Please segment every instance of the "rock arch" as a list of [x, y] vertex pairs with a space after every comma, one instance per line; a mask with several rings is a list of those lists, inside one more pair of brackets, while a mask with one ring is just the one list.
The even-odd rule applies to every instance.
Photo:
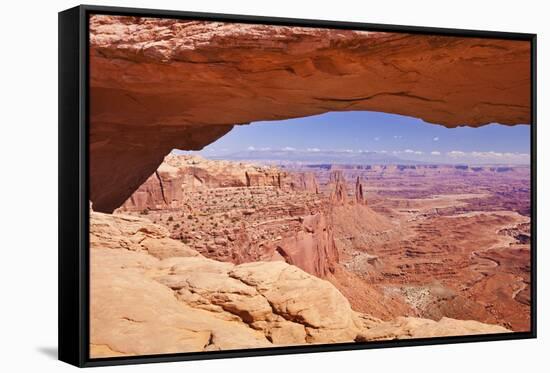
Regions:
[[91, 17], [90, 32], [90, 195], [95, 211], [110, 212], [122, 204], [157, 168], [166, 154], [173, 148], [193, 150], [200, 149], [230, 131], [233, 126], [258, 121], [294, 118], [332, 111], [368, 110], [414, 116], [428, 122], [451, 127], [466, 125], [475, 127], [494, 122], [510, 125], [530, 123], [530, 42], [521, 41], [438, 36], [244, 24], [230, 24], [177, 20], [105, 16]]

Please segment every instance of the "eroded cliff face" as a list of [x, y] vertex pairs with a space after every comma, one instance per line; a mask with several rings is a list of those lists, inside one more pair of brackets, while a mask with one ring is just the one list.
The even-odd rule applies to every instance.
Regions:
[[318, 114], [330, 111], [369, 110], [407, 115], [450, 127], [461, 125], [477, 126], [494, 122], [510, 124], [530, 123], [530, 43], [521, 41], [484, 39], [260, 25], [214, 23], [178, 20], [104, 16], [92, 16], [90, 23], [90, 163], [91, 200], [98, 211], [110, 212], [121, 205], [157, 168], [171, 148], [199, 149], [221, 137], [235, 125], [257, 121], [285, 119]]
[[302, 230], [289, 235], [275, 244], [276, 252], [288, 263], [296, 266], [315, 276], [323, 278], [334, 272], [339, 259], [338, 250], [335, 243], [332, 228], [326, 221], [326, 217], [324, 213], [319, 213], [314, 215], [308, 215], [300, 219]]
[[116, 212], [145, 215], [170, 229], [172, 237], [186, 242], [193, 248], [209, 258], [238, 264], [259, 261], [284, 261], [297, 266], [309, 273], [323, 278], [333, 272], [338, 260], [338, 252], [333, 235], [333, 229], [326, 218], [327, 206], [322, 198], [316, 176], [310, 172], [286, 172], [276, 167], [218, 160], [210, 160], [190, 155], [168, 155], [160, 166]]
[[384, 321], [363, 313], [353, 311], [348, 301], [331, 283], [308, 274], [297, 267], [283, 262], [257, 262], [238, 265], [207, 259], [182, 242], [170, 239], [166, 229], [141, 218], [124, 215], [114, 215], [91, 212], [90, 282], [90, 349], [91, 357], [101, 357], [268, 347], [316, 343], [360, 342], [374, 340], [496, 333], [507, 332], [503, 327], [471, 321], [462, 321], [445, 318], [435, 321], [410, 317]]
[[169, 154], [158, 168], [124, 203], [119, 210], [124, 211], [137, 211], [182, 208], [186, 199], [186, 193], [194, 192], [211, 188], [268, 187], [274, 187], [282, 191], [297, 192], [319, 193], [319, 187], [315, 175], [311, 172], [296, 172], [288, 173], [276, 167], [259, 165], [245, 162], [235, 162], [219, 160], [209, 160], [198, 156]]
[[321, 278], [325, 278], [334, 273], [339, 260], [338, 249], [333, 231], [338, 231], [338, 236], [357, 237], [360, 244], [361, 231], [380, 228], [378, 221], [383, 218], [367, 209], [363, 181], [356, 177], [354, 198], [348, 196], [345, 177], [342, 170], [331, 171], [326, 193], [321, 192], [315, 173], [298, 170], [286, 171], [278, 167], [220, 160], [209, 160], [195, 155], [176, 155], [170, 154], [144, 184], [140, 186], [116, 212], [146, 215], [152, 220], [169, 228], [173, 238], [183, 240], [207, 257], [236, 264], [257, 261], [274, 261], [283, 260]]
[[291, 178], [284, 172], [276, 168], [267, 166], [261, 166], [243, 162], [236, 162], [208, 160], [198, 156], [176, 155], [167, 155], [159, 167], [130, 197], [120, 208], [124, 211], [137, 211], [174, 208], [181, 208], [184, 201], [185, 193], [210, 188], [243, 187], [258, 187], [271, 186], [280, 188], [291, 187]]

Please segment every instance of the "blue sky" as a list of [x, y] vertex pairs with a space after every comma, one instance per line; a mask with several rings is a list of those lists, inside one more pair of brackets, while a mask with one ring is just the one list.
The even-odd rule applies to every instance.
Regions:
[[266, 151], [286, 149], [289, 153], [295, 150], [304, 151], [382, 152], [404, 159], [448, 163], [528, 163], [530, 148], [530, 129], [529, 125], [508, 126], [493, 124], [478, 128], [462, 127], [451, 129], [426, 123], [419, 119], [391, 114], [372, 112], [334, 112], [313, 116], [281, 121], [257, 122], [244, 126], [237, 126], [226, 135], [199, 152], [205, 156], [226, 154], [246, 150]]

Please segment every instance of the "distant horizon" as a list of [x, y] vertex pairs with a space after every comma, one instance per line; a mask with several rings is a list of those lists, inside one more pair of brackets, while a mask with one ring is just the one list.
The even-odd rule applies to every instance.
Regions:
[[376, 158], [384, 164], [404, 162], [413, 163], [491, 165], [530, 165], [530, 125], [508, 126], [494, 123], [475, 128], [471, 127], [448, 128], [440, 125], [427, 123], [419, 119], [405, 116], [377, 112], [359, 111], [349, 112], [330, 112], [318, 115], [277, 121], [256, 122], [246, 125], [237, 125], [227, 134], [199, 151], [187, 151], [173, 150], [181, 153], [198, 154], [209, 158], [242, 160], [303, 161], [309, 162], [313, 160], [325, 163], [344, 163], [371, 164]]
[[223, 155], [217, 155], [205, 154], [199, 151], [183, 151], [175, 149], [170, 154], [179, 155], [186, 155], [199, 156], [209, 160], [222, 160], [240, 162], [249, 162], [254, 163], [279, 165], [298, 164], [309, 166], [321, 165], [325, 164], [357, 166], [365, 165], [416, 165], [420, 166], [424, 165], [459, 166], [457, 165], [491, 167], [507, 166], [514, 167], [529, 167], [531, 163], [482, 163], [466, 162], [422, 161], [398, 158], [393, 160], [371, 161], [348, 161], [340, 159], [313, 160], [299, 159], [281, 159], [265, 157], [248, 157], [244, 155], [233, 154]]

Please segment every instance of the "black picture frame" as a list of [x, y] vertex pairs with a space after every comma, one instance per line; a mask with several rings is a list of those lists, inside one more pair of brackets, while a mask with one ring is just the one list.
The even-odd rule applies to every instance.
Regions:
[[[536, 280], [537, 276], [536, 253], [537, 240], [536, 229], [536, 120], [536, 34], [469, 30], [317, 20], [267, 17], [146, 9], [81, 5], [59, 13], [59, 68], [58, 72], [59, 86], [59, 156], [59, 215], [58, 227], [59, 238], [58, 255], [59, 271], [58, 326], [59, 360], [81, 367], [241, 357], [394, 347], [536, 338], [537, 324]], [[89, 236], [88, 129], [89, 39], [88, 17], [92, 14], [122, 15], [279, 25], [345, 29], [504, 39], [529, 41], [531, 45], [531, 245], [531, 331], [485, 335], [427, 338], [420, 339], [269, 348], [138, 356], [130, 357], [89, 358]]]

